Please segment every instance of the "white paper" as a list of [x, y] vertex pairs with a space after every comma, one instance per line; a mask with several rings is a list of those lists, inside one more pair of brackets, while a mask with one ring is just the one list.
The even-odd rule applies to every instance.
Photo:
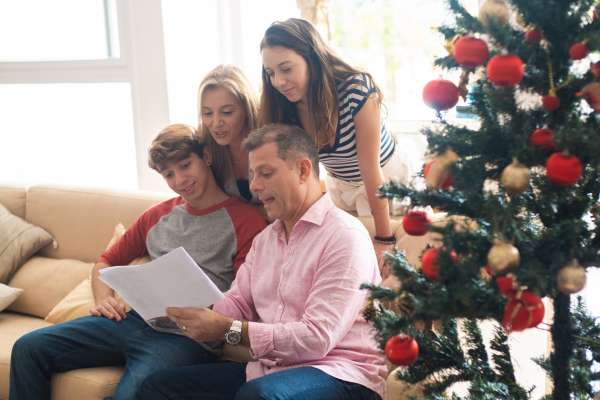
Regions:
[[218, 288], [195, 262], [183, 247], [179, 247], [148, 263], [136, 266], [117, 266], [100, 269], [100, 279], [118, 293], [145, 321], [166, 315], [166, 307], [206, 307], [213, 304], [224, 297]]

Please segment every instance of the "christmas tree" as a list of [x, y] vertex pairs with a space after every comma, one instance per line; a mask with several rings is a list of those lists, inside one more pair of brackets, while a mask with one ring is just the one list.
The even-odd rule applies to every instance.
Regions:
[[[587, 269], [598, 264], [600, 241], [600, 4], [593, 0], [486, 0], [477, 16], [470, 15], [457, 0], [447, 0], [454, 22], [438, 29], [448, 43], [449, 55], [435, 61], [443, 70], [461, 72], [459, 82], [442, 79], [431, 80], [423, 90], [423, 101], [437, 111], [439, 121], [425, 131], [433, 158], [422, 170], [427, 186], [423, 191], [390, 182], [381, 189], [382, 196], [410, 201], [412, 208], [403, 219], [404, 230], [410, 235], [439, 234], [440, 243], [423, 251], [420, 268], [409, 265], [401, 251], [387, 257], [401, 287], [392, 288], [368, 286], [371, 300], [364, 316], [374, 324], [380, 344], [391, 364], [407, 366], [397, 376], [405, 382], [423, 384], [426, 399], [444, 399], [448, 388], [456, 382], [469, 382], [468, 399], [531, 399], [531, 388], [520, 386], [516, 380], [506, 336], [514, 331], [549, 327], [552, 345], [550, 358], [537, 360], [553, 381], [551, 399], [588, 399], [594, 396], [592, 382], [600, 378], [591, 365], [600, 360], [600, 324], [588, 315], [582, 305], [572, 304], [571, 295], [584, 288]], [[477, 125], [460, 126], [446, 121], [444, 113], [456, 105], [460, 96], [467, 97], [478, 119]], [[477, 321], [491, 319], [499, 322], [488, 352]], [[443, 224], [432, 224], [422, 207], [429, 206], [448, 215]], [[555, 315], [549, 325], [542, 324], [545, 308], [542, 299], [547, 297]], [[459, 331], [466, 337], [461, 344]]]

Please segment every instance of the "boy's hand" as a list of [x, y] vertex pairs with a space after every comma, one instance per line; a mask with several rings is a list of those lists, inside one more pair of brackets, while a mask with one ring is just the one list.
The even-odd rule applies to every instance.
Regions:
[[126, 317], [126, 306], [122, 301], [118, 300], [113, 296], [108, 296], [96, 304], [90, 311], [91, 314], [97, 316], [103, 316], [109, 319], [120, 321]]

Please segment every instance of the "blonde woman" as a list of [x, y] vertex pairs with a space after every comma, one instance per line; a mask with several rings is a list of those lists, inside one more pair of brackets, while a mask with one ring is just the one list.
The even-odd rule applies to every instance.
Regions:
[[228, 194], [240, 197], [248, 201], [252, 201], [252, 195], [249, 189], [248, 178], [248, 153], [242, 149], [242, 142], [251, 130], [257, 128], [257, 100], [249, 82], [239, 68], [231, 65], [219, 65], [207, 74], [200, 84], [198, 92], [198, 115], [201, 134], [213, 156], [213, 169], [216, 175], [224, 177], [223, 188]]

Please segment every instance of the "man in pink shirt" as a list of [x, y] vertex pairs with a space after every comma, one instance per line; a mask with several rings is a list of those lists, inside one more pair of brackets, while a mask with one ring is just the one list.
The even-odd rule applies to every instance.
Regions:
[[335, 206], [329, 196], [320, 192], [318, 155], [313, 141], [301, 128], [283, 125], [269, 125], [251, 133], [243, 144], [249, 152], [250, 187], [263, 203], [268, 216], [275, 221], [255, 238], [248, 254], [225, 298], [211, 309], [201, 308], [170, 308], [167, 314], [192, 338], [199, 341], [224, 339], [231, 345], [249, 345], [254, 360], [246, 365], [235, 363], [209, 363], [165, 370], [147, 378], [138, 394], [140, 399], [379, 399], [383, 392], [385, 369], [384, 360], [374, 341], [372, 329], [360, 315], [367, 293], [359, 289], [362, 282], [378, 283], [380, 279], [376, 257], [368, 233], [359, 221]]

